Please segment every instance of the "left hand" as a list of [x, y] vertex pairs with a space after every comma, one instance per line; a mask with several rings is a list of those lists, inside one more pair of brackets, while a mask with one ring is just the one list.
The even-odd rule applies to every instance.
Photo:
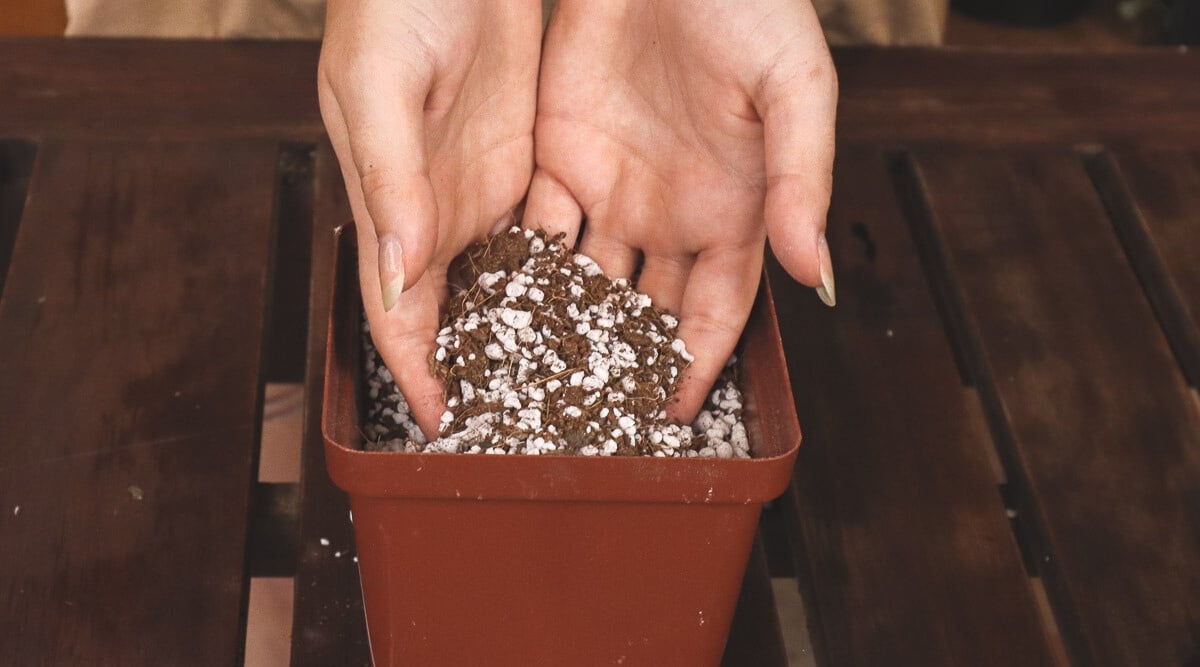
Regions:
[[679, 335], [696, 357], [667, 413], [676, 421], [691, 422], [735, 346], [751, 310], [761, 273], [765, 237], [784, 267], [800, 282], [817, 287], [822, 300], [832, 306], [835, 298], [831, 263], [824, 233], [831, 188], [837, 81], [813, 7], [805, 0], [716, 1], [712, 0], [562, 0], [549, 27], [543, 50], [535, 134], [535, 169], [525, 214], [525, 225], [577, 239], [583, 215], [588, 219], [578, 250], [594, 258], [611, 277], [630, 277], [643, 258], [638, 289], [650, 295], [657, 305], [680, 315]]

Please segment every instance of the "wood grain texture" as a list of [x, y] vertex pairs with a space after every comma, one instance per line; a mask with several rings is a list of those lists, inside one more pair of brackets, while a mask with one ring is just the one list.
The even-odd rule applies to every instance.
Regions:
[[891, 183], [884, 155], [876, 149], [842, 146], [835, 167], [836, 188], [830, 213], [829, 236], [838, 277], [839, 307], [827, 310], [810, 290], [795, 284], [775, 267], [772, 278], [804, 439], [797, 461], [792, 496], [788, 497], [803, 548], [797, 568], [812, 624], [813, 641], [819, 664], [843, 666], [924, 665], [1052, 665], [1055, 655], [1036, 614], [1036, 607], [997, 487], [1000, 481], [989, 459], [990, 438], [975, 395], [962, 385]]
[[1046, 547], [1037, 560], [1073, 659], [1079, 664], [1126, 666], [1190, 665], [1200, 658], [1200, 422], [1199, 411], [1078, 156], [1069, 150], [1038, 151], [927, 151], [916, 154], [917, 171], [928, 198], [969, 335], [972, 367], [1016, 485], [1027, 498]]
[[[314, 205], [307, 355], [305, 389], [306, 400], [300, 495], [300, 540], [295, 585], [295, 600], [291, 655], [293, 667], [357, 666], [370, 664], [358, 570], [353, 558], [354, 539], [347, 496], [331, 482], [326, 468], [321, 423], [325, 350], [334, 270], [334, 228], [352, 220], [336, 158], [328, 143], [322, 143], [315, 157]], [[344, 552], [340, 559], [333, 555], [338, 551]]]
[[1172, 49], [1146, 49], [1130, 53], [1059, 53], [948, 49], [900, 49], [854, 48], [833, 50], [841, 86], [837, 124], [841, 141], [874, 141], [892, 144], [903, 142], [950, 141], [978, 146], [1023, 143], [1050, 143], [1123, 142], [1169, 146], [1200, 145], [1200, 85], [1200, 52]]
[[138, 138], [263, 137], [279, 140], [315, 141], [324, 135], [316, 99], [316, 68], [319, 45], [313, 42], [191, 41], [187, 40], [0, 38], [0, 91], [4, 91], [4, 103], [0, 108], [0, 136], [27, 137], [37, 136]]
[[[841, 84], [838, 129], [841, 140], [894, 142], [946, 140], [983, 144], [1010, 142], [1068, 143], [1114, 141], [1200, 145], [1200, 86], [1200, 54], [1158, 48], [1119, 54], [1059, 53], [1055, 54], [908, 48], [843, 48], [833, 50]], [[312, 42], [233, 42], [0, 38], [0, 90], [5, 91], [5, 105], [0, 108], [0, 136], [259, 136], [314, 142], [323, 136], [314, 85], [319, 44]]]
[[0, 545], [0, 664], [232, 665], [240, 655], [246, 584], [243, 574], [248, 499], [254, 473], [264, 302], [276, 147], [268, 143], [42, 143], [0, 310]]

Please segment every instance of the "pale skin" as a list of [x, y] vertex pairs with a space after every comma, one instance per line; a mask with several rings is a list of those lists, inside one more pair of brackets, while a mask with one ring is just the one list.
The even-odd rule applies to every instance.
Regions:
[[823, 228], [830, 195], [837, 83], [813, 7], [805, 0], [617, 0], [560, 2], [540, 49], [540, 3], [359, 0], [331, 0], [319, 79], [323, 116], [343, 170], [358, 229], [363, 300], [377, 345], [426, 434], [435, 433], [443, 404], [442, 389], [427, 367], [446, 293], [446, 266], [463, 248], [511, 220], [511, 211], [528, 189], [524, 225], [564, 233], [613, 277], [630, 277], [641, 266], [638, 288], [681, 319], [679, 334], [696, 357], [667, 413], [678, 422], [692, 420], [746, 324], [759, 282], [765, 239], [786, 270], [832, 306], [835, 285]]

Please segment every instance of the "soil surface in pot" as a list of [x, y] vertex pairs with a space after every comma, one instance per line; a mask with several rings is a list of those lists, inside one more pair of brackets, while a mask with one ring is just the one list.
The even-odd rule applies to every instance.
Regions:
[[367, 449], [410, 452], [594, 455], [744, 458], [750, 456], [735, 365], [731, 359], [692, 426], [668, 423], [664, 409], [692, 358], [676, 334], [678, 319], [656, 308], [648, 296], [635, 291], [627, 280], [607, 278], [592, 259], [574, 253], [558, 238], [514, 227], [468, 250], [459, 265], [463, 286], [450, 301], [431, 364], [434, 374], [446, 381], [448, 410], [443, 414], [438, 439], [429, 441], [412, 420], [409, 408], [364, 328], [367, 416], [364, 428]]

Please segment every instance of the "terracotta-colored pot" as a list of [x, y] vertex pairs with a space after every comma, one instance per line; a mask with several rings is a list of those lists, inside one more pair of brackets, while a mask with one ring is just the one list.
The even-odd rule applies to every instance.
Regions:
[[333, 481], [350, 495], [371, 650], [376, 666], [447, 666], [718, 665], [763, 502], [779, 496], [788, 484], [800, 436], [770, 292], [765, 283], [747, 329], [741, 361], [746, 424], [754, 459], [745, 460], [373, 453], [361, 451], [361, 306], [357, 287], [353, 233], [339, 233], [335, 294], [331, 308], [323, 419], [328, 467]]

